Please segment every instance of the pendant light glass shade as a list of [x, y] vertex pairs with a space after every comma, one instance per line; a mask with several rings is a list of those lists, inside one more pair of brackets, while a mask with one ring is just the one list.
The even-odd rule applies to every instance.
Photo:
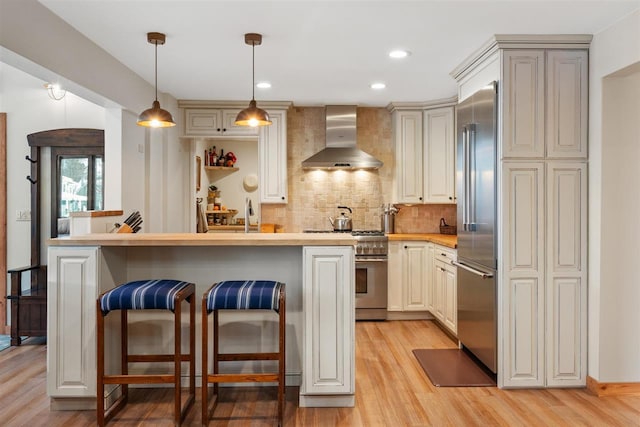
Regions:
[[172, 127], [176, 125], [170, 112], [161, 108], [157, 96], [157, 46], [165, 43], [166, 37], [163, 33], [152, 32], [147, 34], [148, 42], [155, 45], [155, 99], [151, 108], [143, 111], [139, 116], [137, 122], [138, 126], [159, 128]]
[[260, 34], [252, 33], [247, 33], [245, 36], [245, 43], [252, 46], [252, 99], [250, 102], [248, 107], [240, 111], [237, 116], [235, 121], [235, 125], [240, 126], [249, 126], [253, 127], [271, 125], [272, 123], [267, 112], [259, 107], [258, 109], [255, 99], [255, 45], [260, 45], [262, 42], [262, 37]]

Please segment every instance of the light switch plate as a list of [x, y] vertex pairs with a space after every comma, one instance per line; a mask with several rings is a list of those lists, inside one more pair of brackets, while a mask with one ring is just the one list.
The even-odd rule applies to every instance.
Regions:
[[17, 210], [16, 213], [16, 221], [30, 221], [31, 219], [31, 211], [29, 210]]

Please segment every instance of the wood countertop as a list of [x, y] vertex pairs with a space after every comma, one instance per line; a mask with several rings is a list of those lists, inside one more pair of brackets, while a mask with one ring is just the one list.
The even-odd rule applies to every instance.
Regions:
[[159, 247], [166, 246], [353, 246], [357, 242], [351, 234], [335, 233], [320, 233], [316, 234], [304, 233], [160, 233], [97, 233], [68, 237], [62, 237], [48, 240], [49, 246], [115, 246], [132, 247], [155, 246]]
[[408, 233], [404, 234], [388, 234], [389, 241], [423, 241], [432, 242], [444, 246], [455, 249], [457, 248], [457, 235], [433, 234], [419, 234]]

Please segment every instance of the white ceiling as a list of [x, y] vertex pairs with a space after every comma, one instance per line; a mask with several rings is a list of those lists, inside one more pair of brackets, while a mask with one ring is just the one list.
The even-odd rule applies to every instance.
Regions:
[[[473, 1], [365, 1], [361, 0], [323, 1], [302, 0], [292, 1], [203, 0], [197, 1], [119, 0], [40, 0], [45, 6], [153, 85], [153, 46], [147, 43], [146, 33], [152, 31], [167, 33], [167, 44], [158, 47], [158, 85], [160, 91], [169, 93], [177, 99], [248, 100], [251, 94], [251, 47], [244, 43], [244, 32], [263, 33], [263, 45], [255, 47], [256, 81], [266, 80], [272, 83], [271, 89], [256, 89], [256, 100], [293, 101], [296, 105], [351, 104], [383, 106], [391, 102], [419, 102], [450, 97], [456, 95], [456, 85], [448, 73], [494, 34], [598, 33], [640, 6], [640, 0], [536, 1], [527, 0]], [[408, 49], [412, 54], [404, 60], [393, 60], [386, 55], [395, 48]], [[374, 80], [386, 83], [387, 89], [375, 91], [368, 87]]]

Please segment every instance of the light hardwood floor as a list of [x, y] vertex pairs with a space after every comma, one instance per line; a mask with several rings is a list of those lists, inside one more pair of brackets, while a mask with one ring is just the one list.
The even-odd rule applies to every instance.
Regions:
[[[581, 389], [515, 390], [501, 390], [497, 388], [439, 388], [433, 386], [411, 353], [414, 348], [455, 348], [455, 344], [431, 321], [356, 322], [356, 408], [298, 408], [297, 388], [288, 387], [285, 426], [553, 426], [640, 426], [640, 396], [610, 397], [598, 398]], [[95, 426], [95, 413], [91, 411], [50, 412], [45, 386], [46, 346], [28, 344], [0, 352], [0, 426]], [[276, 426], [276, 387], [252, 388], [223, 388], [220, 403], [209, 426]], [[172, 425], [172, 389], [132, 389], [130, 403], [109, 426]], [[183, 425], [192, 426], [200, 425], [200, 407], [198, 398]]]

